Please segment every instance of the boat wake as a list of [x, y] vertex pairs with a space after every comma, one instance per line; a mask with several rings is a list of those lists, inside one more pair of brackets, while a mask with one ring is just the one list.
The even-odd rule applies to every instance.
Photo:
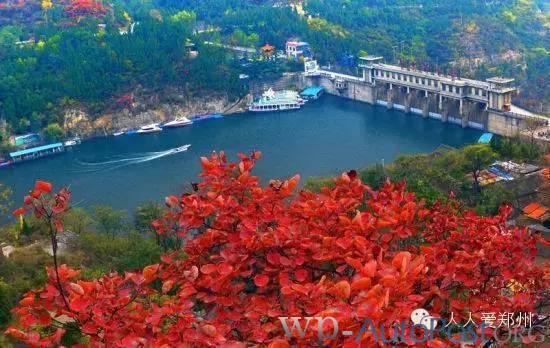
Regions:
[[88, 173], [110, 171], [132, 165], [134, 165], [151, 161], [168, 156], [187, 151], [191, 145], [186, 145], [166, 150], [165, 151], [151, 152], [136, 154], [130, 157], [112, 159], [107, 161], [99, 162], [94, 162], [76, 161], [77, 167], [74, 172], [79, 173]]

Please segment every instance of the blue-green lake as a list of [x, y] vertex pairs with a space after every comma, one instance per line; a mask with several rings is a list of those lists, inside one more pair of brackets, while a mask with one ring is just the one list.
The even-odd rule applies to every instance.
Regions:
[[[198, 181], [197, 176], [200, 170], [200, 157], [222, 149], [233, 159], [238, 152], [248, 153], [256, 148], [264, 154], [255, 171], [264, 182], [271, 178], [283, 178], [299, 173], [303, 179], [312, 176], [329, 175], [383, 161], [390, 163], [397, 155], [432, 151], [441, 144], [455, 146], [475, 142], [480, 135], [480, 131], [404, 113], [399, 111], [389, 111], [384, 108], [325, 95], [319, 100], [308, 103], [299, 111], [281, 113], [241, 114], [200, 122], [184, 128], [164, 130], [160, 133], [144, 135], [127, 135], [89, 140], [62, 154], [27, 162], [0, 170], [0, 181], [12, 188], [17, 204], [37, 179], [49, 180], [57, 186], [69, 186], [73, 194], [73, 202], [85, 207], [97, 204], [107, 204], [117, 208], [130, 210], [147, 201], [162, 201], [167, 194], [177, 194], [193, 181]], [[169, 154], [165, 151], [186, 144], [193, 145], [187, 152]]]

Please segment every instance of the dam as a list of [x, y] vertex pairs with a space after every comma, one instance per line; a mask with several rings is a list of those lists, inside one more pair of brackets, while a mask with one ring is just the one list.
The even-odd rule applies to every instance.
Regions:
[[396, 109], [439, 120], [486, 131], [505, 136], [517, 136], [528, 126], [542, 127], [548, 125], [548, 118], [517, 107], [512, 104], [512, 97], [517, 91], [512, 78], [495, 77], [482, 81], [451, 76], [438, 73], [382, 63], [384, 57], [374, 56], [359, 57], [360, 62], [358, 66], [359, 76], [340, 73], [320, 68], [315, 60], [304, 61], [303, 86], [320, 85], [330, 94], [364, 102], [374, 105], [382, 105], [390, 109]]

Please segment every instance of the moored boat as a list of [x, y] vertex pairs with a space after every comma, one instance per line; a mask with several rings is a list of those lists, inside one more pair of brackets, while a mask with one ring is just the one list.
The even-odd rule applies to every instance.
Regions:
[[284, 90], [280, 91], [275, 91], [275, 97], [286, 98], [293, 100], [296, 100], [300, 105], [304, 105], [307, 101], [307, 99], [302, 98], [298, 92], [297, 91], [289, 90]]
[[120, 130], [113, 133], [114, 136], [120, 136], [125, 134], [126, 132], [126, 130], [122, 129], [124, 130]]
[[191, 118], [192, 122], [198, 122], [207, 120], [212, 119], [219, 119], [223, 118], [223, 115], [220, 113], [213, 113], [209, 114], [206, 114], [196, 115]]
[[52, 143], [54, 144], [49, 144], [17, 151], [9, 153], [12, 162], [15, 163], [43, 157], [63, 152], [65, 150], [65, 146], [61, 143]]
[[7, 167], [13, 164], [13, 161], [11, 160], [0, 160], [0, 168]]
[[264, 92], [260, 98], [252, 103], [249, 108], [249, 111], [254, 112], [269, 112], [278, 111], [295, 110], [300, 109], [305, 102], [303, 99], [298, 96], [298, 94], [292, 91], [282, 91], [276, 92], [271, 89], [267, 90], [269, 91]]
[[78, 145], [79, 144], [81, 143], [81, 139], [79, 137], [75, 137], [71, 139], [69, 139], [63, 143], [65, 147]]
[[162, 129], [157, 123], [153, 123], [153, 124], [146, 125], [139, 128], [141, 129], [137, 130], [137, 133], [142, 134], [154, 133], [163, 131], [162, 130]]
[[172, 121], [168, 122], [163, 125], [163, 127], [173, 128], [186, 126], [189, 125], [190, 125], [194, 122], [192, 121], [186, 117], [179, 117]]

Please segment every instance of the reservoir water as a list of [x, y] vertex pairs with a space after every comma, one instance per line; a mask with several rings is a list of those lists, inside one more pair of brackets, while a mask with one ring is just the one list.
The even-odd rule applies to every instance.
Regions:
[[[85, 207], [97, 204], [105, 204], [132, 211], [139, 204], [149, 201], [162, 202], [166, 195], [179, 193], [191, 182], [196, 182], [200, 167], [199, 157], [208, 155], [213, 151], [224, 150], [233, 159], [238, 152], [250, 153], [254, 149], [262, 150], [263, 155], [254, 172], [265, 182], [272, 178], [284, 178], [298, 173], [303, 177], [338, 174], [343, 171], [382, 161], [391, 162], [397, 155], [432, 151], [441, 144], [456, 146], [476, 141], [482, 132], [438, 121], [370, 105], [326, 95], [319, 100], [308, 103], [299, 111], [282, 113], [242, 114], [197, 123], [189, 127], [171, 129], [155, 134], [99, 138], [86, 141], [65, 153], [0, 169], [0, 181], [14, 190], [13, 200], [20, 205], [23, 196], [33, 185], [36, 178], [52, 182], [56, 188], [68, 185], [73, 193], [73, 202]], [[171, 154], [165, 151], [186, 144], [192, 145], [189, 151]]]

